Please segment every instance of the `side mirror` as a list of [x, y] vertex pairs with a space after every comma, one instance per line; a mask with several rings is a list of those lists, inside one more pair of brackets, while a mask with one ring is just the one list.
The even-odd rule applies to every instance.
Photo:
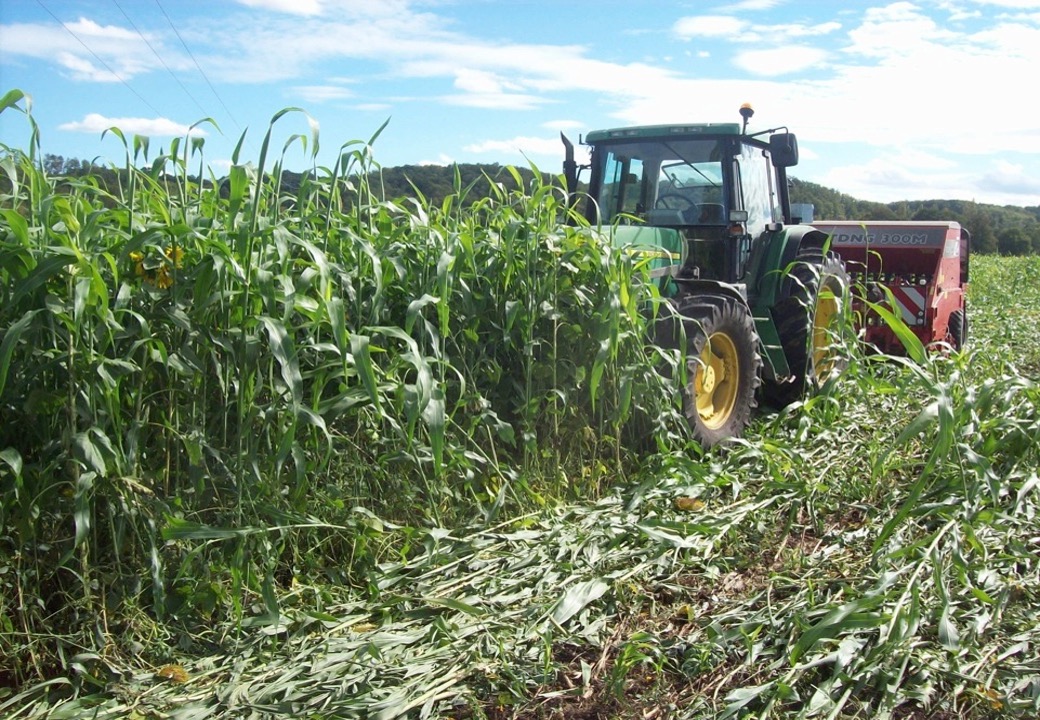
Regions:
[[770, 150], [773, 166], [780, 168], [791, 167], [797, 165], [799, 157], [797, 139], [794, 133], [778, 133], [773, 135], [769, 138]]

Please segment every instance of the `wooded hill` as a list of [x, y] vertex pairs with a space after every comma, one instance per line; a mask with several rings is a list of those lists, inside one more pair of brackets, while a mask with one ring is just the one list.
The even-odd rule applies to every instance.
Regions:
[[793, 203], [811, 203], [814, 207], [816, 220], [908, 220], [919, 221], [950, 220], [958, 222], [972, 233], [973, 247], [977, 252], [1013, 255], [1040, 254], [1040, 206], [1024, 207], [995, 205], [958, 200], [901, 201], [887, 204], [860, 200], [820, 185], [794, 178], [792, 182], [791, 199]]
[[[813, 204], [816, 220], [950, 220], [958, 222], [972, 233], [973, 247], [977, 252], [1010, 255], [1040, 254], [1040, 206], [1025, 207], [1003, 206], [959, 200], [901, 201], [887, 204], [857, 199], [821, 185], [792, 178], [791, 202]], [[488, 196], [491, 182], [495, 182], [508, 189], [516, 188], [515, 172], [526, 183], [532, 178], [532, 170], [520, 167], [511, 168], [496, 164], [416, 165], [385, 167], [371, 174], [368, 179], [375, 193], [387, 199], [421, 196], [432, 205], [440, 205], [445, 197], [459, 189], [463, 191], [463, 203], [467, 204]], [[85, 161], [46, 154], [43, 167], [49, 175], [81, 176], [90, 173], [101, 178], [116, 171], [91, 165]], [[306, 175], [287, 171], [282, 175], [282, 193], [295, 193]], [[547, 180], [556, 173], [543, 173]]]

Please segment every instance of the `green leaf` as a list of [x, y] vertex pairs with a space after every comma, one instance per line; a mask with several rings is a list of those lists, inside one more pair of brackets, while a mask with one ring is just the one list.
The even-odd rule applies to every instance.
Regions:
[[30, 105], [31, 97], [27, 95], [22, 91], [18, 89], [11, 89], [0, 100], [0, 113], [12, 107], [16, 107], [18, 102], [24, 98], [27, 102], [26, 110], [28, 110]]
[[422, 416], [430, 435], [431, 448], [433, 452], [435, 472], [438, 477], [442, 474], [443, 460], [445, 441], [445, 431], [446, 419], [444, 395], [443, 390], [439, 387], [435, 387], [433, 392], [423, 411]]
[[228, 217], [233, 220], [238, 213], [243, 201], [248, 185], [248, 175], [245, 167], [241, 165], [235, 164], [230, 167], [228, 180], [229, 194], [229, 198]]
[[370, 352], [370, 338], [365, 335], [354, 334], [350, 336], [351, 352], [355, 367], [372, 403], [376, 408], [380, 410], [380, 403], [378, 387]]
[[99, 475], [103, 477], [107, 475], [107, 468], [103, 455], [91, 438], [90, 434], [86, 432], [75, 433], [73, 440], [73, 447], [76, 458], [86, 466], [92, 469]]
[[11, 209], [1, 209], [0, 213], [7, 222], [12, 232], [22, 245], [28, 246], [30, 242], [28, 222], [21, 214]]
[[19, 283], [11, 301], [12, 305], [16, 305], [21, 299], [30, 295], [54, 276], [64, 271], [66, 267], [78, 261], [76, 253], [73, 249], [64, 247], [50, 247], [46, 249], [49, 254], [41, 261], [35, 267], [27, 278]]
[[260, 318], [268, 332], [271, 350], [279, 364], [281, 375], [291, 395], [294, 405], [299, 405], [303, 398], [303, 378], [298, 362], [295, 347], [283, 323], [273, 318], [265, 316]]
[[137, 134], [133, 134], [133, 140], [134, 158], [136, 162], [139, 155], [143, 155], [143, 159], [147, 160], [150, 141], [150, 137]]
[[342, 298], [338, 297], [330, 297], [326, 303], [326, 310], [337, 347], [345, 353], [349, 342], [347, 333], [346, 324], [345, 308]]
[[880, 592], [876, 592], [859, 597], [831, 610], [820, 620], [804, 632], [795, 644], [790, 653], [790, 662], [794, 664], [821, 640], [835, 638], [853, 630], [877, 627], [886, 620], [883, 614], [869, 611], [881, 604], [885, 596]]
[[30, 310], [7, 329], [0, 344], [0, 397], [2, 397], [15, 347], [22, 334], [40, 310]]
[[246, 528], [234, 529], [216, 528], [198, 523], [190, 522], [180, 518], [172, 517], [167, 517], [166, 524], [161, 533], [163, 539], [167, 541], [186, 540], [217, 540], [243, 537], [261, 532], [255, 528]]
[[605, 339], [600, 342], [599, 350], [594, 361], [593, 367], [589, 379], [589, 391], [591, 405], [594, 410], [596, 406], [596, 401], [599, 385], [606, 368], [606, 362], [610, 352], [611, 342], [609, 339]]
[[572, 585], [557, 602], [552, 612], [552, 620], [561, 626], [587, 606], [605, 594], [610, 586], [601, 579], [592, 579]]
[[939, 622], [938, 629], [938, 635], [940, 643], [945, 649], [952, 652], [957, 652], [960, 648], [960, 636], [951, 616], [950, 604], [944, 606]]
[[22, 458], [18, 451], [14, 448], [8, 447], [0, 452], [0, 458], [13, 472], [16, 477], [21, 475], [23, 464]]
[[74, 497], [74, 518], [75, 532], [74, 547], [79, 547], [86, 539], [92, 525], [92, 518], [90, 498], [96, 476], [94, 472], [82, 472], [77, 479]]
[[247, 131], [243, 131], [240, 136], [231, 155], [232, 169], [239, 164], [239, 157], [240, 157], [242, 148], [246, 139]]
[[[927, 358], [927, 353], [921, 341], [900, 315], [896, 315], [887, 307], [878, 303], [873, 303], [868, 301], [866, 305], [880, 316], [894, 333], [903, 345], [909, 357], [919, 363], [924, 363]], [[899, 307], [891, 290], [886, 286], [881, 286], [887, 295], [890, 307]]]
[[738, 688], [730, 692], [725, 699], [729, 703], [720, 717], [720, 720], [734, 716], [746, 706], [774, 688], [776, 684], [775, 681], [756, 686]]
[[421, 599], [429, 605], [451, 609], [475, 617], [483, 617], [487, 615], [486, 611], [467, 603], [451, 598], [426, 596]]
[[440, 302], [438, 298], [427, 293], [418, 299], [411, 302], [407, 308], [404, 328], [407, 333], [411, 333], [416, 319], [423, 308], [431, 304], [436, 304]]

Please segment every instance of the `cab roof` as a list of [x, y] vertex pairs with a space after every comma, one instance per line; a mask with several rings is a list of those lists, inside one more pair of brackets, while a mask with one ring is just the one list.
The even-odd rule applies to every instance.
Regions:
[[638, 126], [622, 128], [599, 130], [589, 132], [584, 139], [585, 144], [594, 144], [598, 142], [613, 140], [687, 137], [701, 135], [741, 135], [741, 127], [740, 123], [706, 123], [702, 124], [689, 124]]

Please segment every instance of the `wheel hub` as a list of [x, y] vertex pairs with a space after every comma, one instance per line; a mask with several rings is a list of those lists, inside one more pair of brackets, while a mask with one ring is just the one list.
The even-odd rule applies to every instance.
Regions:
[[836, 321], [841, 315], [840, 287], [825, 286], [821, 288], [817, 301], [816, 310], [811, 330], [812, 334], [812, 361], [816, 376], [821, 379], [825, 379], [829, 375], [835, 364], [836, 358], [836, 352], [833, 346]]
[[706, 393], [711, 393], [714, 391], [716, 383], [716, 374], [714, 368], [710, 365], [703, 368], [699, 376], [699, 391]]
[[706, 426], [713, 429], [721, 427], [728, 421], [736, 406], [739, 382], [737, 369], [739, 355], [733, 339], [723, 332], [711, 334], [701, 354], [697, 366], [694, 385], [696, 406], [698, 414]]

